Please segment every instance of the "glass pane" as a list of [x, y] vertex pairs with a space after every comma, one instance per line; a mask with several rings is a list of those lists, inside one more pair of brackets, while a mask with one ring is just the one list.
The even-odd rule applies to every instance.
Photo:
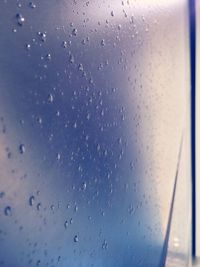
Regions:
[[[123, 1], [105, 0], [81, 1], [75, 0], [11, 1], [1, 0], [0, 6], [0, 184], [0, 266], [11, 267], [43, 266], [96, 267], [130, 267], [134, 266], [149, 267], [164, 266], [166, 257], [170, 263], [174, 263], [174, 257], [180, 259], [180, 266], [186, 266], [189, 246], [190, 208], [189, 103], [189, 60], [188, 5], [186, 0], [129, 0]], [[177, 192], [173, 200], [173, 189]]]

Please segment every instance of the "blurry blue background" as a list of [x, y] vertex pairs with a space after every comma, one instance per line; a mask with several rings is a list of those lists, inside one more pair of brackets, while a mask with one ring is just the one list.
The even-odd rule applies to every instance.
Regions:
[[[188, 58], [187, 5], [186, 1], [154, 1], [150, 4], [145, 1], [70, 1], [62, 0], [29, 2], [30, 1], [1, 1], [0, 6], [0, 151], [0, 266], [10, 267], [37, 266], [95, 266], [121, 267], [138, 266], [153, 267], [162, 265], [163, 248], [182, 134], [186, 148], [187, 111], [188, 73]], [[186, 182], [188, 165], [187, 158], [183, 156], [182, 180]], [[185, 254], [188, 248], [188, 241], [186, 237], [179, 251], [186, 263]], [[178, 219], [179, 225], [189, 212], [189, 202]], [[189, 231], [187, 221], [179, 229], [180, 233]]]

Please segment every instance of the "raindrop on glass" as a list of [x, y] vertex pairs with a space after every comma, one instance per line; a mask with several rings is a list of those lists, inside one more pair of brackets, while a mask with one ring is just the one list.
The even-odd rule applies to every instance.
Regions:
[[74, 56], [72, 55], [71, 54], [69, 59], [70, 63], [72, 63], [73, 65], [74, 61]]
[[38, 116], [37, 121], [39, 124], [42, 124], [42, 119], [43, 118], [39, 117]]
[[7, 216], [11, 216], [11, 208], [12, 207], [9, 206], [5, 207], [4, 212], [5, 215]]
[[79, 206], [75, 205], [74, 210], [76, 213], [78, 211], [78, 207]]
[[20, 144], [19, 148], [19, 152], [22, 154], [25, 153], [25, 145], [24, 144]]
[[55, 210], [55, 206], [53, 205], [51, 205], [50, 208], [53, 212]]
[[44, 42], [46, 41], [46, 38], [47, 36], [45, 32], [38, 32], [38, 35], [41, 41]]
[[86, 117], [87, 119], [88, 120], [89, 120], [91, 115], [90, 114], [89, 112]]
[[52, 103], [54, 99], [52, 94], [49, 94], [48, 97], [48, 102]]
[[33, 9], [36, 8], [36, 4], [35, 4], [32, 2], [30, 2], [29, 5], [29, 7]]
[[103, 38], [101, 41], [101, 46], [105, 46], [105, 40]]
[[76, 244], [79, 240], [77, 235], [75, 235], [74, 237], [74, 241]]
[[16, 16], [18, 25], [20, 26], [24, 26], [23, 25], [25, 21], [25, 18], [20, 14], [17, 14]]
[[61, 159], [61, 154], [59, 153], [58, 152], [56, 157], [58, 161]]
[[64, 226], [66, 230], [68, 226], [68, 221], [67, 220], [64, 222]]
[[50, 53], [46, 55], [46, 60], [49, 60], [50, 62], [51, 58], [51, 54]]
[[105, 239], [102, 244], [102, 249], [106, 250], [108, 247], [107, 241]]
[[84, 191], [86, 190], [87, 186], [86, 182], [83, 182], [81, 186], [81, 190]]
[[72, 32], [73, 35], [76, 36], [78, 31], [77, 29], [73, 29]]
[[40, 210], [42, 205], [40, 204], [42, 203], [38, 203], [37, 206], [37, 210], [39, 211]]
[[31, 206], [35, 205], [34, 204], [35, 197], [33, 196], [32, 195], [29, 199], [29, 205]]
[[81, 71], [83, 71], [83, 65], [80, 63], [78, 66], [78, 70]]
[[65, 41], [62, 42], [62, 47], [65, 48], [67, 47], [67, 42]]
[[77, 123], [75, 122], [73, 126], [76, 130], [77, 127]]
[[31, 49], [31, 45], [30, 44], [26, 44], [25, 46], [27, 50], [30, 50]]

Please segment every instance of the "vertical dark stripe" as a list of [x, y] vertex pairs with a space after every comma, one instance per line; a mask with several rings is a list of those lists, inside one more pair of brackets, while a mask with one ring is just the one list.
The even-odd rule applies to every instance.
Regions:
[[196, 124], [195, 119], [196, 121], [196, 116], [195, 112], [196, 108], [195, 102], [196, 94], [195, 90], [196, 88], [196, 72], [195, 74], [196, 68], [196, 21], [195, 4], [195, 0], [189, 0], [189, 16], [190, 26], [189, 24], [190, 30], [190, 63], [191, 85], [191, 168], [192, 190], [192, 242], [192, 253], [193, 259], [196, 255], [196, 154], [195, 156], [196, 150]]
[[183, 141], [184, 136], [182, 134], [181, 142], [180, 144], [178, 157], [177, 162], [175, 177], [174, 182], [172, 197], [170, 207], [169, 214], [168, 218], [166, 231], [164, 241], [159, 267], [164, 267], [166, 263], [167, 258], [168, 246], [170, 236], [171, 226], [173, 214], [174, 207], [176, 194], [177, 189], [177, 185], [179, 170], [180, 163], [182, 151]]

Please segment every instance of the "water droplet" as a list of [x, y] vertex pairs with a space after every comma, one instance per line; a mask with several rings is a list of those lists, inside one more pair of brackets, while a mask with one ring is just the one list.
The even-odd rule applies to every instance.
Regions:
[[78, 167], [78, 171], [81, 172], [83, 171], [82, 166], [80, 164]]
[[72, 33], [75, 37], [77, 34], [78, 30], [74, 28], [72, 31]]
[[81, 71], [83, 71], [83, 65], [80, 63], [78, 66], [78, 70]]
[[81, 186], [81, 190], [84, 191], [86, 190], [87, 186], [86, 182], [83, 182]]
[[54, 99], [52, 94], [49, 94], [48, 97], [48, 102], [52, 103]]
[[38, 35], [41, 41], [44, 42], [45, 42], [47, 37], [46, 32], [38, 32]]
[[108, 247], [107, 241], [105, 239], [102, 244], [102, 249], [106, 250]]
[[107, 156], [108, 155], [108, 151], [106, 150], [104, 150], [104, 156]]
[[111, 16], [114, 17], [114, 11], [111, 11]]
[[91, 115], [90, 114], [89, 112], [86, 117], [87, 119], [88, 120], [89, 120]]
[[61, 159], [61, 154], [59, 153], [58, 152], [56, 157], [58, 161]]
[[134, 211], [133, 205], [130, 205], [128, 209], [129, 214], [132, 214]]
[[84, 45], [86, 44], [86, 39], [83, 39], [81, 43]]
[[74, 237], [74, 241], [76, 244], [79, 240], [77, 235], [75, 235]]
[[78, 207], [79, 206], [75, 205], [74, 210], [76, 213], [78, 211]]
[[38, 116], [37, 121], [39, 124], [42, 124], [42, 119], [43, 118], [39, 117]]
[[39, 211], [40, 210], [42, 205], [40, 204], [42, 203], [38, 203], [37, 206], [37, 210]]
[[50, 207], [53, 212], [55, 210], [55, 206], [53, 205], [50, 206]]
[[24, 22], [25, 22], [25, 18], [20, 14], [18, 14], [16, 15], [17, 21], [19, 26], [23, 26]]
[[76, 130], [77, 127], [77, 123], [75, 122], [73, 126]]
[[105, 40], [103, 38], [101, 41], [101, 46], [105, 46]]
[[74, 56], [72, 55], [71, 54], [69, 59], [70, 63], [72, 63], [73, 65], [74, 61]]
[[37, 7], [36, 6], [33, 2], [30, 2], [29, 5], [29, 7], [33, 9]]
[[19, 152], [22, 154], [25, 153], [25, 145], [24, 144], [20, 144], [19, 148]]
[[120, 23], [118, 26], [118, 30], [121, 30], [122, 27]]
[[121, 120], [124, 121], [125, 119], [125, 115], [123, 113], [121, 116]]
[[69, 224], [68, 223], [67, 219], [64, 223], [65, 230], [66, 229], [67, 229]]
[[101, 214], [104, 218], [105, 214], [105, 211], [102, 210], [101, 213]]
[[34, 205], [35, 196], [34, 198], [33, 194], [29, 199], [29, 205], [32, 206]]
[[101, 150], [100, 149], [100, 145], [98, 143], [97, 147], [97, 151]]
[[11, 208], [12, 207], [8, 206], [6, 208], [5, 206], [4, 213], [6, 216], [11, 216], [12, 213]]
[[93, 84], [94, 83], [93, 78], [90, 78], [89, 81], [90, 84]]
[[50, 62], [51, 58], [51, 54], [50, 53], [46, 55], [46, 60], [49, 60]]
[[122, 138], [118, 138], [117, 142], [118, 140], [118, 144], [122, 144]]
[[31, 49], [31, 45], [30, 44], [26, 44], [25, 46], [27, 50], [30, 50]]
[[67, 47], [67, 42], [65, 41], [62, 42], [62, 47], [65, 48]]
[[133, 162], [130, 162], [130, 169], [133, 170], [134, 169], [134, 165]]
[[20, 124], [23, 125], [25, 123], [23, 119], [20, 119]]

